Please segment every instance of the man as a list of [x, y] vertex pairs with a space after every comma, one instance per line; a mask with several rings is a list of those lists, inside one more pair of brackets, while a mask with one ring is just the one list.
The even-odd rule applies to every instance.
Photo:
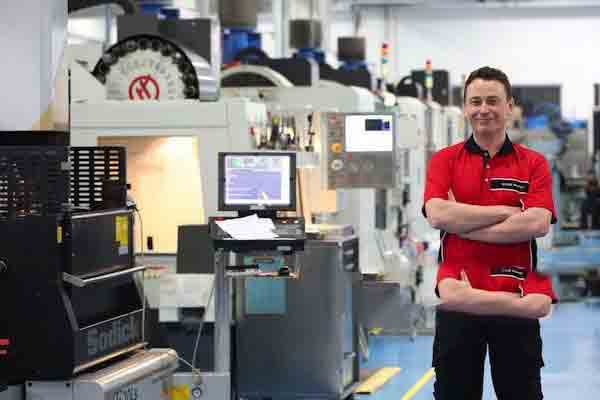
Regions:
[[432, 227], [441, 230], [440, 257], [436, 291], [442, 301], [436, 316], [436, 332], [433, 351], [433, 365], [436, 371], [435, 396], [437, 400], [478, 400], [482, 397], [484, 361], [489, 350], [492, 378], [498, 400], [542, 400], [540, 370], [543, 365], [540, 332], [538, 319], [548, 314], [555, 297], [549, 279], [536, 273], [536, 239], [547, 234], [550, 224], [555, 222], [549, 166], [542, 155], [511, 142], [504, 129], [513, 107], [510, 82], [504, 72], [488, 67], [483, 67], [471, 73], [465, 84], [464, 113], [474, 131], [467, 141], [448, 147], [434, 154], [428, 166], [424, 202], [424, 213]]

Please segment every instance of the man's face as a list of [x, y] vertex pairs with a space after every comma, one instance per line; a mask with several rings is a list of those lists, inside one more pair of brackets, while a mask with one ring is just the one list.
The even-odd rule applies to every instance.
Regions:
[[512, 99], [508, 100], [503, 84], [494, 80], [474, 79], [467, 88], [464, 111], [464, 115], [469, 121], [475, 133], [485, 135], [495, 134], [505, 131], [506, 125], [512, 111], [513, 104]]

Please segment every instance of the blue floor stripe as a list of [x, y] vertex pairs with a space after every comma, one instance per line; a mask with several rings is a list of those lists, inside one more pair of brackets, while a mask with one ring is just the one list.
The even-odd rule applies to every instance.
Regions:
[[[563, 400], [568, 399], [587, 400], [598, 399], [600, 395], [600, 307], [587, 305], [583, 303], [557, 305], [551, 318], [542, 321], [542, 333], [544, 344], [544, 355], [546, 366], [542, 371], [542, 375], [545, 400]], [[362, 364], [361, 368], [374, 369], [386, 366], [397, 366], [401, 368], [401, 372], [392, 378], [381, 390], [370, 396], [357, 396], [358, 399], [383, 400], [399, 400], [430, 368], [433, 337], [429, 336], [417, 337], [413, 343], [406, 337], [382, 336], [373, 336], [369, 338], [370, 359]], [[415, 400], [433, 400], [433, 377], [412, 399]], [[483, 400], [496, 400], [489, 375], [489, 365], [486, 365], [486, 375]]]

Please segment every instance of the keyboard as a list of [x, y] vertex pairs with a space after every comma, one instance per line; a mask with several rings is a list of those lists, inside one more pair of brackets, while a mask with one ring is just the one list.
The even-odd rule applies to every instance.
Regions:
[[273, 220], [275, 227], [274, 233], [282, 238], [305, 239], [305, 224], [303, 218], [279, 218]]
[[[275, 228], [273, 232], [279, 237], [274, 240], [280, 240], [284, 239], [291, 240], [305, 240], [306, 238], [304, 218], [277, 218], [273, 220]], [[216, 240], [228, 239], [231, 237], [217, 225], [214, 218], [211, 218], [209, 225], [209, 229], [211, 237]]]

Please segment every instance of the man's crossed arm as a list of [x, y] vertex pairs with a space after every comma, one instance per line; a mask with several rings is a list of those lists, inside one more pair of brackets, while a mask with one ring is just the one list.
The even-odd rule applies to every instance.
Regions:
[[507, 316], [536, 319], [547, 316], [551, 310], [551, 299], [548, 295], [532, 293], [522, 297], [517, 293], [488, 291], [472, 288], [463, 270], [461, 280], [446, 278], [439, 282], [438, 289], [441, 301], [440, 309], [463, 312], [478, 315], [492, 315]]
[[524, 211], [517, 207], [503, 206], [483, 206], [458, 203], [451, 197], [449, 201], [437, 198], [430, 199], [425, 205], [428, 221], [432, 227], [456, 234], [467, 239], [491, 243], [512, 243], [525, 242], [538, 237], [543, 237], [548, 233], [551, 220], [551, 212], [543, 208], [530, 208]]
[[438, 198], [432, 198], [425, 204], [425, 208], [428, 222], [433, 228], [443, 230], [449, 233], [462, 234], [490, 226], [504, 221], [511, 216], [522, 212], [518, 207], [500, 206], [482, 206], [458, 203], [450, 196], [450, 200], [446, 200]]
[[490, 243], [513, 243], [526, 242], [536, 238], [543, 237], [548, 233], [551, 221], [552, 214], [549, 210], [542, 208], [531, 208], [513, 215], [509, 217], [502, 222], [468, 232], [459, 234], [460, 236], [467, 239]]
[[[514, 243], [525, 242], [547, 234], [551, 220], [551, 212], [542, 208], [530, 208], [524, 211], [517, 207], [501, 206], [481, 206], [457, 203], [450, 192], [450, 200], [430, 199], [425, 206], [428, 220], [432, 227], [456, 234], [466, 239], [491, 243]], [[500, 315], [529, 318], [540, 318], [548, 315], [551, 309], [551, 300], [549, 296], [541, 294], [529, 294], [523, 297], [516, 293], [494, 292], [472, 288], [463, 272], [463, 280], [447, 278], [438, 283], [438, 287], [443, 309], [482, 315]]]

